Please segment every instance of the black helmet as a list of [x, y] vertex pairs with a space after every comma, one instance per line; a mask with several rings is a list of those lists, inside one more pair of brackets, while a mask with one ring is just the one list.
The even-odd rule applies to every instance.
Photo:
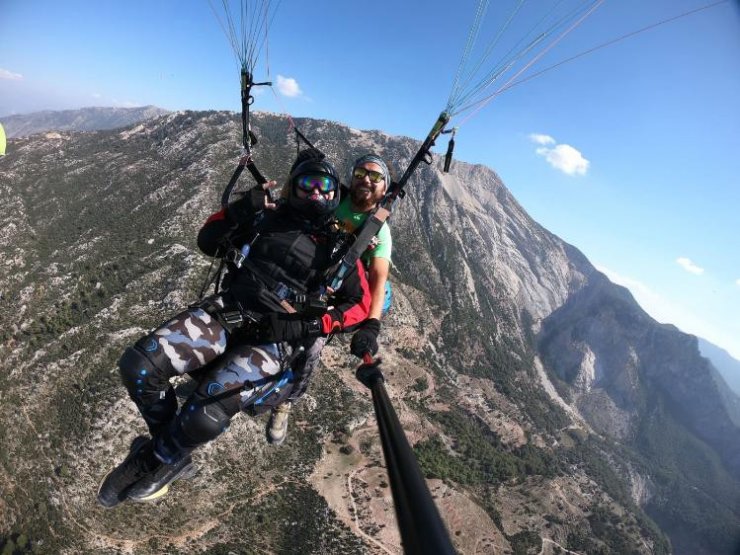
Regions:
[[[335, 169], [329, 162], [324, 159], [309, 159], [299, 163], [293, 167], [289, 177], [289, 191], [288, 202], [289, 206], [301, 214], [310, 218], [327, 215], [333, 212], [339, 204], [340, 200], [340, 187], [338, 175]], [[299, 198], [296, 193], [297, 181], [300, 178], [306, 176], [328, 177], [335, 185], [335, 190], [334, 198], [328, 201], [322, 197], [318, 201], [317, 199]]]
[[294, 170], [302, 163], [311, 160], [316, 161], [320, 161], [325, 159], [326, 157], [320, 150], [314, 147], [309, 147], [298, 152], [298, 153], [290, 169], [290, 174], [293, 174]]

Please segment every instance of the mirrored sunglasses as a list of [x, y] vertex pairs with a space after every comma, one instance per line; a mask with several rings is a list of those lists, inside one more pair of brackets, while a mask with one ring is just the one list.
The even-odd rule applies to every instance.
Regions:
[[362, 167], [358, 167], [353, 170], [353, 177], [359, 179], [364, 179], [367, 175], [372, 183], [378, 183], [384, 180], [385, 178], [383, 173], [376, 171], [367, 169]]
[[337, 189], [336, 181], [329, 176], [319, 175], [303, 175], [296, 178], [295, 183], [300, 189], [306, 192], [310, 192], [318, 188], [321, 193], [328, 193]]

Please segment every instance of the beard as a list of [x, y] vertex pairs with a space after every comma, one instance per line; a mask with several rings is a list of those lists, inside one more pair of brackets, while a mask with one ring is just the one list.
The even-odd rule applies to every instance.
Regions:
[[350, 189], [350, 199], [355, 207], [363, 209], [367, 209], [375, 206], [378, 201], [377, 195], [375, 189], [368, 188], [363, 186], [355, 186]]

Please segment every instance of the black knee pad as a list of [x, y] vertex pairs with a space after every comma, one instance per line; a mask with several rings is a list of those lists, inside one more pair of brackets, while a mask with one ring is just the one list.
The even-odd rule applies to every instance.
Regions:
[[156, 363], [153, 356], [142, 349], [140, 345], [143, 340], [141, 340], [132, 347], [126, 349], [118, 363], [120, 375], [123, 383], [133, 398], [138, 398], [152, 402], [159, 398], [160, 392], [167, 389], [169, 385], [169, 380], [173, 375], [167, 371], [167, 364], [164, 368]]
[[174, 417], [177, 410], [177, 398], [168, 380], [172, 374], [155, 363], [152, 356], [141, 348], [141, 344], [147, 340], [146, 336], [132, 347], [126, 349], [119, 361], [119, 372], [123, 383], [148, 425], [151, 433], [155, 434]]
[[183, 408], [177, 419], [177, 427], [175, 433], [177, 442], [184, 447], [192, 449], [198, 446], [213, 440], [228, 428], [232, 415], [227, 412], [219, 402], [207, 404], [193, 403], [188, 402]]
[[186, 402], [177, 418], [177, 425], [173, 431], [176, 441], [185, 448], [193, 448], [214, 439], [229, 427], [231, 418], [241, 410], [239, 390], [224, 396], [224, 390], [221, 384], [204, 379], [199, 385], [197, 389]]

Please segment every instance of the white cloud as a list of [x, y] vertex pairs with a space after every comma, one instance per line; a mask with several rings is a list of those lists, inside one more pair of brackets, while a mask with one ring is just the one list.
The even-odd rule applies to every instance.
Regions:
[[297, 97], [303, 94], [297, 82], [294, 78], [286, 77], [279, 75], [277, 77], [277, 87], [279, 91], [283, 96], [290, 97]]
[[22, 75], [2, 68], [0, 68], [0, 79], [11, 80], [19, 81], [24, 79]]
[[685, 270], [696, 275], [701, 275], [704, 273], [704, 269], [698, 266], [694, 263], [688, 258], [684, 257], [680, 257], [676, 259], [676, 263], [677, 263]]
[[99, 93], [93, 93], [91, 96], [95, 99], [101, 99], [102, 97], [103, 96]]
[[740, 279], [737, 279], [735, 283], [736, 283], [736, 285], [740, 287]]
[[585, 159], [580, 151], [569, 145], [565, 144], [558, 144], [552, 148], [544, 146], [536, 149], [536, 153], [545, 158], [548, 163], [555, 168], [569, 175], [585, 175], [588, 170], [590, 164], [589, 160]]
[[564, 144], [557, 144], [557, 141], [550, 135], [538, 133], [531, 133], [528, 137], [530, 141], [540, 146], [536, 149], [536, 153], [544, 158], [553, 167], [569, 175], [585, 175], [591, 163], [582, 154], [582, 153], [570, 145]]
[[533, 142], [537, 144], [544, 145], [555, 144], [555, 139], [549, 135], [533, 133], [529, 135], [529, 139]]

